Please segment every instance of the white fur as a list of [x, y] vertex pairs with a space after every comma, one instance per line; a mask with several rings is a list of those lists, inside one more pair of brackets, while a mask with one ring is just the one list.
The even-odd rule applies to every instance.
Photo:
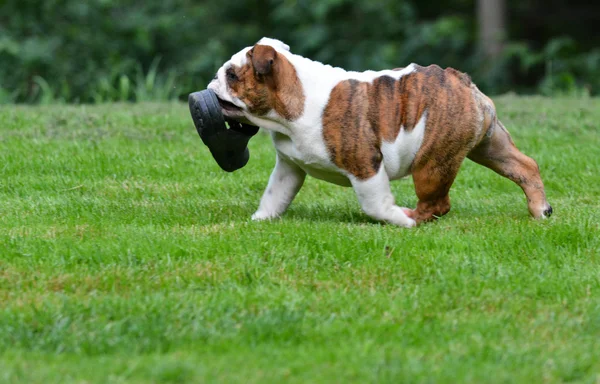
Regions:
[[385, 168], [386, 172], [391, 180], [395, 180], [409, 175], [410, 171], [410, 167], [418, 150], [421, 146], [423, 139], [425, 130], [427, 111], [425, 111], [418, 122], [412, 130], [408, 132], [402, 127], [394, 142], [383, 142], [381, 146], [381, 152], [383, 156]]
[[396, 179], [407, 175], [412, 161], [422, 142], [425, 123], [425, 116], [421, 119], [413, 131], [408, 133], [402, 129], [394, 143], [382, 143], [383, 166], [377, 175], [366, 181], [356, 180], [352, 175], [333, 164], [323, 138], [322, 114], [328, 103], [331, 91], [341, 81], [352, 79], [364, 82], [371, 82], [378, 77], [387, 76], [398, 79], [415, 71], [414, 63], [401, 70], [353, 72], [323, 64], [291, 53], [287, 45], [278, 40], [263, 37], [258, 43], [271, 46], [292, 64], [302, 85], [305, 97], [304, 114], [291, 123], [272, 111], [265, 116], [259, 117], [251, 115], [242, 101], [230, 95], [225, 77], [226, 70], [232, 65], [241, 66], [247, 63], [246, 53], [251, 47], [246, 48], [236, 54], [219, 69], [216, 79], [211, 82], [208, 88], [214, 90], [221, 99], [226, 100], [242, 108], [245, 118], [254, 124], [272, 132], [273, 142], [278, 154], [277, 162], [258, 210], [254, 215], [253, 219], [263, 219], [277, 216], [285, 210], [297, 192], [294, 187], [299, 183], [297, 175], [286, 181], [278, 181], [285, 172], [292, 173], [290, 164], [294, 164], [302, 171], [320, 179], [341, 185], [353, 186], [365, 212], [377, 219], [407, 227], [413, 226], [414, 222], [395, 204], [389, 188], [389, 179]]
[[305, 172], [313, 177], [339, 185], [344, 186], [351, 186], [350, 181], [345, 173], [331, 163], [325, 163], [318, 161], [311, 161], [306, 154], [301, 152], [298, 147], [289, 136], [276, 132], [271, 133], [273, 142], [277, 150], [278, 156], [287, 160], [297, 165]]
[[278, 49], [286, 51], [290, 51], [290, 47], [286, 44], [279, 40], [266, 37], [264, 37], [256, 44], [265, 45], [269, 45]]
[[412, 227], [416, 225], [415, 221], [407, 216], [403, 209], [395, 204], [395, 199], [391, 192], [389, 181], [389, 177], [382, 166], [377, 174], [369, 179], [365, 180], [359, 180], [351, 176], [350, 178], [359, 201], [364, 212], [371, 217], [377, 220], [385, 221], [389, 223], [404, 227]]
[[296, 165], [280, 156], [277, 156], [275, 167], [270, 177], [269, 182], [261, 200], [258, 210], [252, 216], [252, 220], [263, 220], [277, 217], [287, 209], [301, 187], [305, 179], [306, 173]]

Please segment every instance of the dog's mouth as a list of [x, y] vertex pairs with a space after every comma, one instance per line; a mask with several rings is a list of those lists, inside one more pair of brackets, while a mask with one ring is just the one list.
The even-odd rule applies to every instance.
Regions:
[[227, 122], [231, 125], [233, 121], [239, 123], [254, 126], [256, 125], [248, 120], [244, 114], [244, 110], [243, 109], [228, 101], [222, 99], [217, 96], [218, 102], [224, 116]]
[[242, 110], [243, 109], [230, 102], [217, 97], [220, 106], [224, 112], [229, 112], [235, 115], [236, 114], [241, 114]]

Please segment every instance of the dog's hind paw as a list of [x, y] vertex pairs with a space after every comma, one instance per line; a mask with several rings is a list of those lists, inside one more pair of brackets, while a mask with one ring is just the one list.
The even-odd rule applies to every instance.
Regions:
[[553, 214], [553, 210], [552, 206], [548, 205], [548, 207], [544, 210], [542, 214], [542, 218], [548, 218]]

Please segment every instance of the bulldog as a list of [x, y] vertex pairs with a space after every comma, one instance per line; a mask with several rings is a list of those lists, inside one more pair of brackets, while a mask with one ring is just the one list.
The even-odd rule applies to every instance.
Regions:
[[[517, 149], [504, 125], [498, 120], [494, 103], [473, 84], [469, 76], [451, 68], [443, 69], [435, 65], [424, 67], [414, 64], [390, 70], [355, 72], [334, 67], [291, 53], [289, 46], [278, 40], [264, 37], [254, 45], [243, 49], [222, 65], [208, 87], [216, 93], [222, 112], [225, 116], [244, 123], [259, 126], [270, 132], [276, 152], [276, 163], [257, 211], [252, 216], [253, 220], [273, 219], [284, 213], [302, 186], [307, 174], [322, 180], [353, 188], [363, 211], [373, 219], [408, 228], [441, 217], [450, 211], [449, 190], [465, 158], [489, 168], [519, 185], [526, 195], [530, 214], [535, 218], [550, 217], [553, 208], [548, 203], [537, 163]], [[396, 206], [389, 182], [410, 175], [413, 179], [418, 202], [415, 209]]]

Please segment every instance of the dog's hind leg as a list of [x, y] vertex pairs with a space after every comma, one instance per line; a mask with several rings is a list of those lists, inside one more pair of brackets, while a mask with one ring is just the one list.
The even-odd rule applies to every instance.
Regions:
[[449, 191], [456, 177], [465, 155], [463, 151], [453, 157], [446, 160], [448, 161], [439, 162], [431, 160], [424, 163], [413, 170], [412, 175], [416, 194], [419, 199], [415, 210], [405, 209], [405, 213], [419, 224], [425, 222], [434, 220], [448, 213], [451, 207], [449, 195]]
[[510, 135], [501, 122], [495, 119], [492, 123], [487, 133], [478, 145], [469, 152], [468, 158], [477, 163], [487, 167], [501, 175], [511, 180], [521, 187], [527, 198], [529, 212], [535, 218], [542, 218], [549, 217], [552, 213], [552, 208], [546, 199], [544, 187], [536, 161], [520, 152], [514, 144]]
[[270, 177], [269, 182], [260, 202], [259, 208], [252, 216], [252, 220], [263, 220], [277, 217], [284, 213], [302, 186], [305, 179], [306, 173], [296, 165], [283, 158], [278, 153], [275, 167]]

